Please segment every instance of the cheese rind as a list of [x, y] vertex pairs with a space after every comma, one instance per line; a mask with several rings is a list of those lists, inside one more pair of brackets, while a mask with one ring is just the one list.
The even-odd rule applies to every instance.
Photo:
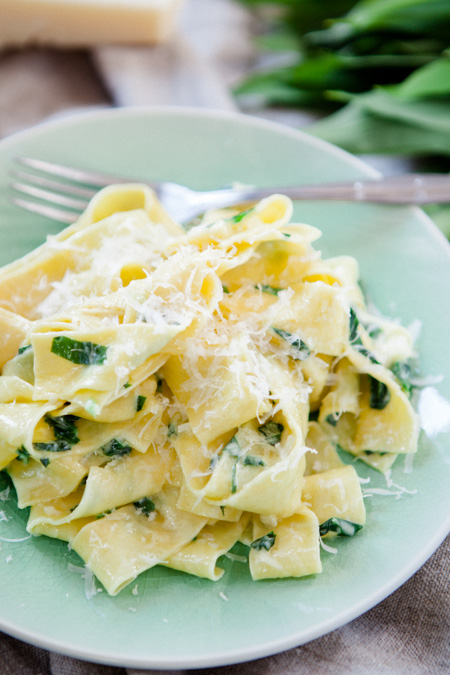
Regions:
[[82, 47], [101, 44], [154, 44], [163, 42], [169, 37], [173, 29], [177, 12], [183, 0], [2, 0], [0, 8], [0, 47], [32, 45], [52, 45], [58, 47]]

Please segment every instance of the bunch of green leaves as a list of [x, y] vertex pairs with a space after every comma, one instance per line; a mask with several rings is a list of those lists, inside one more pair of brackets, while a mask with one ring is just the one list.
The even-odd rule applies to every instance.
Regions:
[[[356, 154], [375, 153], [408, 155], [413, 157], [434, 156], [442, 159], [432, 168], [448, 170], [450, 165], [450, 50], [445, 50], [441, 57], [414, 72], [400, 84], [387, 87], [378, 87], [362, 95], [351, 96], [343, 108], [308, 127], [308, 132]], [[450, 205], [431, 205], [425, 209], [446, 236], [450, 239]]]
[[356, 153], [383, 153], [410, 154], [415, 156], [432, 155], [444, 155], [450, 158], [450, 50], [444, 50], [438, 58], [415, 71], [399, 84], [387, 86], [378, 86], [363, 94], [355, 95], [342, 93], [338, 97], [347, 104], [339, 111], [317, 122], [309, 128], [310, 132]]
[[[450, 9], [449, 0], [310, 0], [239, 0], [264, 16], [268, 36], [261, 44], [261, 49], [280, 49], [290, 54], [291, 62], [280, 67], [272, 67], [252, 75], [239, 85], [235, 92], [237, 96], [257, 96], [260, 104], [314, 108], [322, 118], [307, 128], [308, 132], [357, 154], [399, 154], [416, 158], [431, 157], [438, 162], [432, 169], [448, 171], [450, 166]], [[431, 214], [446, 233], [450, 236], [450, 208], [431, 209]]]
[[375, 86], [399, 83], [418, 68], [435, 61], [450, 44], [450, 3], [445, 0], [334, 0], [239, 0], [267, 17], [265, 38], [260, 43], [262, 48], [284, 50], [293, 56], [288, 65], [255, 73], [237, 88], [237, 95], [258, 94], [269, 104], [325, 106], [339, 107], [340, 102], [332, 92], [359, 93], [369, 91]]

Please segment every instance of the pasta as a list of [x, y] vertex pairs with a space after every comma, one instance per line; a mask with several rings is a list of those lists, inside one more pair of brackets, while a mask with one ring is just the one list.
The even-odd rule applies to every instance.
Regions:
[[282, 195], [274, 195], [243, 211], [211, 212], [187, 232], [167, 215], [150, 189], [138, 184], [105, 187], [92, 201], [78, 221], [28, 255], [0, 270], [0, 468], [7, 471], [16, 489], [19, 508], [30, 507], [29, 533], [67, 540], [112, 596], [118, 593], [144, 571], [158, 564], [215, 581], [224, 574], [217, 560], [239, 542], [249, 547], [249, 568], [253, 579], [305, 576], [321, 572], [320, 538], [355, 535], [365, 523], [365, 507], [354, 461], [344, 462], [337, 446], [382, 472], [388, 471], [399, 454], [415, 453], [419, 426], [410, 401], [409, 363], [414, 354], [411, 336], [401, 325], [369, 312], [358, 284], [358, 263], [348, 256], [324, 260], [314, 245], [321, 233], [316, 227], [292, 222], [292, 203]]

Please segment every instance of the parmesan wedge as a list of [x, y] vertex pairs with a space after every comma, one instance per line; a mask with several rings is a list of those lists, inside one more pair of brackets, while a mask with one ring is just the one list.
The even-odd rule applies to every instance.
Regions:
[[0, 7], [0, 47], [32, 45], [52, 45], [58, 47], [80, 47], [103, 44], [154, 44], [164, 42], [172, 33], [176, 15], [183, 0], [2, 0]]

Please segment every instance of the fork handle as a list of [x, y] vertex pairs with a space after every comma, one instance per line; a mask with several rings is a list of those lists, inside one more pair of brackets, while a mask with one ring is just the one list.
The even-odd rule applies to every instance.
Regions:
[[[242, 197], [242, 201], [250, 201], [269, 196], [275, 192], [279, 192], [295, 200], [305, 200], [312, 199], [352, 201], [363, 202], [374, 202], [396, 204], [411, 204], [450, 203], [450, 175], [440, 174], [405, 174], [397, 176], [368, 180], [356, 180], [352, 182], [324, 183], [315, 185], [291, 186], [262, 189], [244, 189], [239, 192]], [[233, 190], [235, 199], [237, 191]]]

